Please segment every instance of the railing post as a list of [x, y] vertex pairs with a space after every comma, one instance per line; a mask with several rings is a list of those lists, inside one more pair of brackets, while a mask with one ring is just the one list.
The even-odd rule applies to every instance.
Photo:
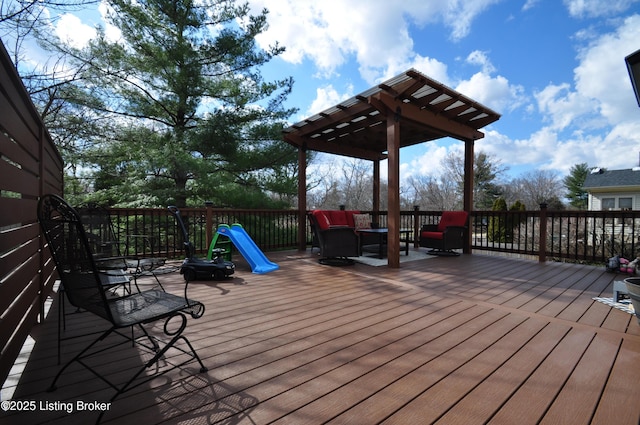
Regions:
[[213, 204], [210, 200], [205, 202], [206, 212], [206, 235], [207, 243], [205, 248], [208, 249], [213, 239], [213, 212], [212, 210]]
[[540, 203], [540, 213], [539, 218], [540, 222], [539, 249], [539, 262], [546, 262], [547, 232], [547, 203]]
[[420, 208], [419, 205], [414, 205], [413, 209], [414, 211], [414, 248], [419, 248], [420, 227], [419, 212]]

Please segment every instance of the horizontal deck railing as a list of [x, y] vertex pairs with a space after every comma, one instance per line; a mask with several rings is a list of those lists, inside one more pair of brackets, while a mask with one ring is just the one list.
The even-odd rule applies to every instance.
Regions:
[[[470, 227], [471, 246], [473, 251], [490, 251], [539, 257], [542, 261], [551, 260], [591, 263], [604, 263], [611, 256], [618, 255], [631, 259], [636, 257], [640, 248], [640, 211], [554, 211], [542, 209], [534, 211], [502, 212], [498, 211], [475, 211], [471, 214]], [[239, 223], [263, 251], [270, 251], [297, 248], [298, 215], [296, 210], [237, 210], [210, 208], [185, 208], [180, 211], [188, 231], [188, 238], [199, 254], [207, 253], [211, 239], [219, 225]], [[184, 256], [183, 239], [173, 216], [163, 209], [135, 209], [115, 208], [111, 210], [119, 240], [124, 240], [131, 235], [145, 235], [148, 243], [142, 247], [138, 246], [138, 254], [166, 256], [173, 258]], [[441, 211], [421, 211], [416, 209], [401, 212], [400, 228], [413, 229], [416, 244], [421, 225], [438, 223]], [[387, 227], [387, 212], [383, 211], [373, 215], [374, 222], [380, 227]], [[306, 228], [307, 245], [311, 245], [312, 235], [308, 220], [302, 224]]]
[[[255, 210], [203, 208], [185, 208], [179, 210], [188, 233], [188, 238], [198, 254], [207, 253], [212, 237], [220, 225], [240, 224], [262, 250], [269, 251], [295, 248], [297, 244], [298, 219], [296, 210]], [[147, 243], [137, 245], [138, 251], [134, 254], [162, 256], [177, 258], [184, 256], [183, 236], [174, 217], [167, 209], [125, 208], [112, 208], [110, 210], [118, 240], [123, 241], [132, 236], [144, 236]]]
[[640, 246], [640, 211], [553, 211], [543, 209], [539, 211], [509, 212], [496, 212], [492, 211], [474, 212], [472, 220], [472, 248], [479, 249], [539, 256], [542, 260], [546, 259], [590, 263], [602, 263], [615, 254], [630, 259], [637, 257]]

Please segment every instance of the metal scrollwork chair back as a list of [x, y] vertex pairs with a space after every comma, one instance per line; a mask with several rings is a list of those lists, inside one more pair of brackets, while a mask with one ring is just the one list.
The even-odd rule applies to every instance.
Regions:
[[[55, 377], [49, 391], [55, 390], [56, 383], [68, 366], [76, 362], [87, 368], [117, 391], [111, 402], [121, 394], [157, 376], [156, 372], [141, 378], [144, 371], [157, 364], [169, 349], [176, 349], [189, 356], [182, 363], [161, 370], [162, 374], [195, 360], [199, 363], [201, 373], [207, 370], [189, 341], [183, 334], [187, 324], [187, 314], [196, 319], [204, 314], [204, 304], [187, 298], [185, 286], [184, 295], [175, 295], [160, 289], [154, 289], [115, 295], [109, 289], [108, 276], [97, 268], [79, 214], [58, 195], [44, 195], [38, 203], [38, 219], [69, 302], [76, 307], [95, 314], [110, 323], [108, 329], [64, 365]], [[125, 384], [114, 384], [96, 367], [90, 367], [83, 359], [122, 344], [121, 338], [133, 340], [137, 348], [150, 351], [152, 358], [135, 371]], [[158, 321], [164, 321], [164, 335], [159, 337], [143, 326]], [[138, 338], [118, 330], [132, 327], [140, 329], [142, 333]], [[111, 344], [105, 343], [107, 337], [115, 333], [119, 342]], [[98, 350], [97, 345], [108, 345]]]

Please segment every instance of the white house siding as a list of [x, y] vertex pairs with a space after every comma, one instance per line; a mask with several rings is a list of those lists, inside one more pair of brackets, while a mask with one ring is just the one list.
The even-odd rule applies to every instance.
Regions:
[[619, 198], [632, 198], [632, 210], [640, 210], [640, 191], [635, 191], [633, 192], [607, 192], [589, 193], [588, 200], [588, 209], [590, 210], [597, 211], [602, 210], [602, 199], [607, 198], [615, 198], [615, 208], [613, 209], [619, 210]]

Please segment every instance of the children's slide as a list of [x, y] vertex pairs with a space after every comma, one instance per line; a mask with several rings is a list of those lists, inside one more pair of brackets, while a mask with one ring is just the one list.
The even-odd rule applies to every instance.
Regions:
[[238, 250], [248, 262], [252, 268], [252, 272], [258, 274], [262, 274], [279, 269], [278, 265], [268, 260], [264, 254], [255, 243], [240, 224], [233, 224], [232, 226], [224, 225], [220, 225], [218, 228], [217, 233], [221, 235], [227, 236]]

